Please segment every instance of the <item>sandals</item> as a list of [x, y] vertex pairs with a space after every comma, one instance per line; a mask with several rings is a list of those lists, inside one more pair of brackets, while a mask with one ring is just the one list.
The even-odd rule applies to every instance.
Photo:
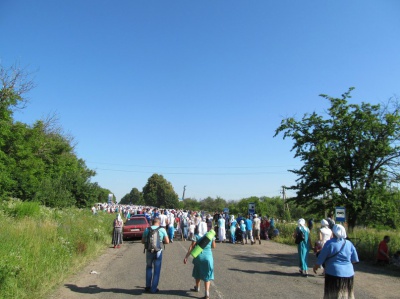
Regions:
[[193, 286], [195, 287], [191, 289], [191, 291], [198, 292], [200, 291], [199, 287], [198, 289], [197, 286]]

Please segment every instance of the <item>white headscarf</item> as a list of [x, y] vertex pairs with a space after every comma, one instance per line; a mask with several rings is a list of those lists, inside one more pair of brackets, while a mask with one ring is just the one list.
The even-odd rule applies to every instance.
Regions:
[[337, 237], [338, 240], [340, 240], [347, 237], [346, 231], [344, 227], [343, 226], [339, 224], [335, 224], [332, 229], [333, 234]]
[[207, 225], [206, 223], [202, 221], [202, 223], [201, 221], [198, 227], [198, 235], [201, 237], [205, 234], [207, 233]]
[[298, 226], [300, 227], [301, 226], [305, 226], [305, 219], [302, 218], [298, 220]]
[[118, 221], [122, 221], [121, 215], [118, 213], [117, 215], [117, 219]]
[[321, 226], [324, 227], [328, 226], [329, 224], [327, 220], [323, 219], [321, 221]]

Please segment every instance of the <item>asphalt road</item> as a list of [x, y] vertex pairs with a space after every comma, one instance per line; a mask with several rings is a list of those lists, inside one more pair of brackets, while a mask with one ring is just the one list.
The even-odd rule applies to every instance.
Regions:
[[[156, 294], [145, 293], [145, 254], [143, 254], [143, 245], [138, 241], [125, 242], [120, 249], [108, 248], [103, 255], [98, 258], [80, 272], [68, 279], [50, 297], [51, 299], [60, 298], [70, 299], [109, 298], [115, 299], [132, 298], [132, 296], [141, 296], [145, 298], [202, 298], [204, 294], [204, 287], [202, 283], [200, 293], [190, 292], [194, 285], [194, 280], [191, 275], [193, 266], [191, 262], [184, 266], [183, 259], [191, 242], [176, 241], [167, 245], [163, 254], [163, 261], [159, 286], [160, 292]], [[323, 298], [324, 276], [312, 274], [307, 278], [301, 277], [298, 272], [297, 251], [296, 247], [281, 244], [270, 241], [262, 241], [262, 245], [235, 245], [227, 243], [217, 243], [217, 247], [213, 251], [214, 258], [215, 278], [211, 285], [210, 298], [216, 298]], [[400, 298], [399, 286], [400, 278], [389, 274], [383, 270], [361, 263], [356, 265], [355, 286], [355, 298]], [[315, 260], [314, 255], [310, 253], [309, 260], [310, 273]]]

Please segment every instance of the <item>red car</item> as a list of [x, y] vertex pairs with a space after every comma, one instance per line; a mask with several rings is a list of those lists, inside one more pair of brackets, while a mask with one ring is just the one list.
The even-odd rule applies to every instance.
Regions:
[[140, 238], [141, 239], [144, 232], [146, 228], [150, 226], [145, 216], [141, 216], [135, 215], [135, 216], [131, 218], [126, 221], [123, 227], [123, 240], [138, 238]]

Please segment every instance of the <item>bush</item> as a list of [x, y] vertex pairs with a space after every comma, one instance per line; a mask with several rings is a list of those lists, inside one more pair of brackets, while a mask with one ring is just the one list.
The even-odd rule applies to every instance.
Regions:
[[[358, 255], [360, 260], [369, 261], [375, 261], [379, 244], [383, 239], [386, 234], [391, 238], [389, 245], [390, 254], [393, 255], [398, 250], [400, 250], [400, 233], [395, 230], [378, 230], [371, 228], [366, 228], [356, 227], [352, 232], [347, 231], [348, 237], [356, 247]], [[280, 234], [279, 237], [274, 239], [277, 242], [295, 246], [294, 240], [292, 236], [297, 224], [293, 223], [277, 223], [276, 226], [279, 230]], [[311, 232], [311, 239], [313, 243], [319, 238], [318, 233], [320, 226], [316, 225]]]
[[[74, 208], [64, 209], [51, 209], [41, 206], [36, 203], [23, 203], [12, 199], [12, 201], [0, 203], [0, 238], [2, 242], [0, 249], [0, 298], [44, 298], [52, 288], [60, 283], [69, 275], [87, 263], [89, 259], [94, 258], [111, 243], [112, 223], [116, 215], [101, 213], [94, 217], [89, 209], [83, 210]], [[9, 223], [14, 223], [10, 227]]]
[[35, 218], [39, 217], [40, 213], [40, 204], [36, 202], [23, 202], [19, 200], [16, 199], [12, 199], [8, 201], [3, 201], [0, 207], [4, 212], [6, 214], [15, 218], [20, 219], [24, 217], [31, 217]]

